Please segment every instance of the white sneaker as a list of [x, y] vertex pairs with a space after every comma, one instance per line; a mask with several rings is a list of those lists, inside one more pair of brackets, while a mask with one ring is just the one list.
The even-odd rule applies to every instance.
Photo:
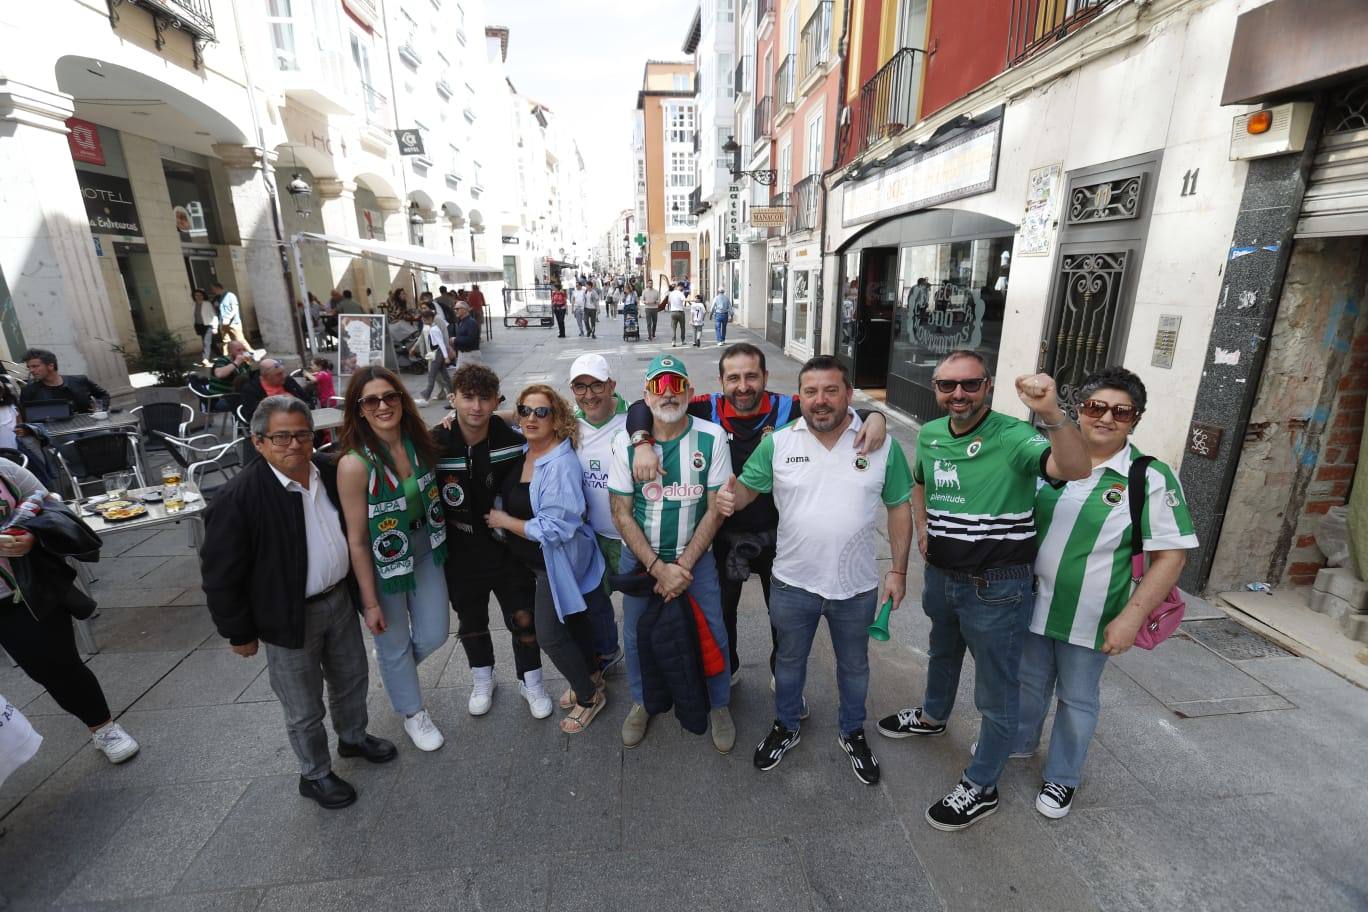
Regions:
[[139, 752], [139, 744], [118, 724], [112, 721], [92, 733], [92, 741], [96, 748], [103, 752], [111, 763], [118, 764], [127, 760]]
[[493, 676], [493, 668], [488, 666], [472, 668], [474, 681], [468, 704], [469, 713], [474, 716], [480, 716], [488, 713], [492, 705], [492, 696], [496, 686]]
[[421, 407], [425, 406], [429, 404], [429, 400], [424, 398], [415, 398], [413, 403], [417, 406]]
[[416, 747], [421, 750], [430, 752], [439, 749], [444, 743], [444, 736], [432, 721], [427, 709], [423, 709], [413, 716], [405, 719], [404, 724], [404, 729]]
[[553, 701], [546, 692], [543, 684], [539, 682], [530, 685], [520, 680], [519, 685], [520, 693], [527, 702], [532, 716], [537, 719], [544, 719], [552, 714], [554, 706]]

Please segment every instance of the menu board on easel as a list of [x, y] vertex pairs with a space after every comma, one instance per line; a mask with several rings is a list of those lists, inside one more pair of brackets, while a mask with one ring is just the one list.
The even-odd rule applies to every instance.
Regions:
[[339, 340], [338, 357], [338, 373], [340, 377], [347, 377], [363, 366], [386, 366], [386, 317], [382, 314], [341, 314], [339, 318], [338, 336]]

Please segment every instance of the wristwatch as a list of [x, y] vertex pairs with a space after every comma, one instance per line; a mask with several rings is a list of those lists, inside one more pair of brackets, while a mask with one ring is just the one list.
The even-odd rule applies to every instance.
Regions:
[[655, 442], [653, 437], [649, 431], [643, 430], [639, 430], [632, 433], [630, 437], [630, 442], [633, 447], [640, 445], [644, 443], [653, 445]]

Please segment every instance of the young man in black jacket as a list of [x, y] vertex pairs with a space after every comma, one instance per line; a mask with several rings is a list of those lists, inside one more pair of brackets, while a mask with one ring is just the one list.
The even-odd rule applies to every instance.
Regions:
[[493, 675], [495, 659], [489, 628], [489, 599], [491, 591], [497, 599], [510, 635], [519, 689], [535, 719], [547, 718], [554, 706], [544, 687], [540, 651], [536, 640], [532, 611], [535, 592], [535, 579], [485, 524], [485, 515], [496, 506], [495, 498], [526, 447], [525, 439], [494, 414], [500, 400], [498, 375], [481, 364], [460, 366], [452, 380], [454, 414], [432, 432], [443, 454], [437, 465], [439, 491], [446, 511], [450, 554], [445, 566], [450, 599], [459, 621], [458, 634], [472, 671], [472, 689], [467, 708], [472, 715], [484, 715], [491, 707], [495, 683]]
[[392, 742], [367, 734], [368, 665], [360, 625], [356, 584], [352, 574], [333, 461], [313, 455], [313, 419], [306, 403], [289, 395], [262, 399], [251, 420], [252, 442], [261, 455], [219, 490], [206, 513], [206, 534], [201, 550], [202, 584], [215, 625], [237, 655], [250, 658], [264, 641], [270, 682], [284, 711], [290, 742], [300, 762], [299, 793], [326, 808], [342, 808], [356, 801], [356, 790], [332, 771], [322, 697], [326, 680], [339, 754], [383, 764], [397, 756]]

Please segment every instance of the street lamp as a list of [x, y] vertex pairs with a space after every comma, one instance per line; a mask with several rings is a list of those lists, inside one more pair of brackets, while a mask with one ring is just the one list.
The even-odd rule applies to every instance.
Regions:
[[732, 156], [732, 165], [730, 169], [733, 181], [747, 175], [752, 178], [759, 184], [768, 186], [774, 184], [777, 178], [776, 170], [768, 169], [742, 170], [740, 164], [740, 155], [741, 147], [730, 134], [727, 140], [720, 149]]
[[309, 184], [303, 179], [299, 173], [294, 173], [286, 188], [292, 199], [296, 214], [302, 218], [306, 218], [312, 213], [308, 206], [312, 191]]

